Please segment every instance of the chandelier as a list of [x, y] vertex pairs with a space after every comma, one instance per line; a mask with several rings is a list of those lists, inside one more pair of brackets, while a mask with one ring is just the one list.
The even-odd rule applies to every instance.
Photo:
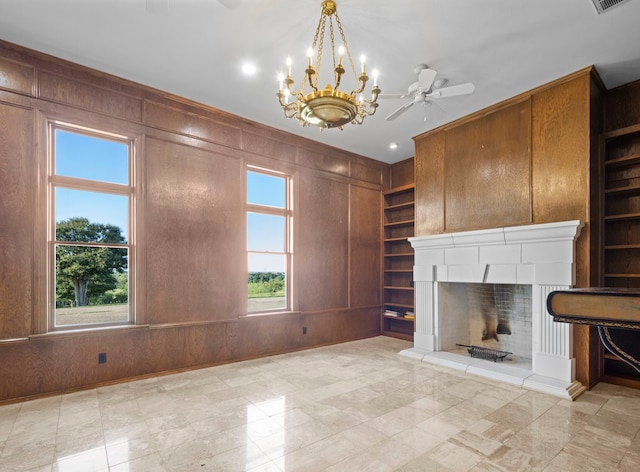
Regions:
[[[338, 15], [336, 2], [331, 0], [323, 0], [321, 14], [311, 48], [307, 51], [308, 59], [300, 90], [294, 92], [291, 87], [294, 83], [291, 74], [291, 58], [287, 59], [287, 75], [279, 74], [280, 87], [277, 95], [286, 117], [297, 119], [302, 126], [314, 125], [323, 128], [342, 128], [346, 123], [362, 124], [367, 115], [372, 116], [378, 107], [377, 98], [381, 91], [377, 83], [377, 70], [372, 71], [374, 81], [370, 100], [365, 99], [362, 94], [369, 79], [366, 73], [365, 56], [360, 56], [361, 68], [358, 76]], [[333, 86], [328, 83], [324, 89], [318, 88], [327, 19], [329, 24], [329, 32], [334, 80]], [[343, 60], [345, 52], [358, 87], [349, 93], [339, 90], [345, 71]], [[334, 34], [334, 17], [342, 42], [337, 55]], [[308, 83], [310, 88], [309, 92], [304, 91]], [[313, 66], [314, 54], [316, 58]]]

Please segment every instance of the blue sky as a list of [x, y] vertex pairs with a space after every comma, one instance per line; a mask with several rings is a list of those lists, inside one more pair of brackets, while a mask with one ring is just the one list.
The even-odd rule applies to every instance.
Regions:
[[[284, 217], [279, 215], [271, 215], [249, 212], [247, 216], [247, 244], [248, 250], [259, 251], [276, 251], [281, 252], [285, 250], [284, 244], [286, 227]], [[247, 175], [247, 203], [276, 208], [286, 208], [286, 180], [280, 177], [249, 171]], [[285, 260], [282, 254], [249, 254], [248, 272], [258, 272], [262, 271], [279, 272], [285, 272]]]
[[[58, 129], [55, 135], [55, 173], [59, 175], [125, 185], [129, 183], [128, 147], [126, 143], [114, 141], [74, 133]], [[125, 196], [62, 188], [56, 188], [56, 222], [74, 217], [86, 217], [89, 221], [115, 225], [121, 228], [124, 236], [128, 238], [128, 200]]]
[[114, 141], [73, 133], [58, 129], [55, 136], [56, 144], [56, 151], [55, 170], [57, 175], [61, 175], [126, 185], [129, 183], [128, 168], [128, 147], [126, 143]]
[[[124, 185], [129, 184], [129, 166], [128, 147], [126, 143], [81, 134], [58, 129], [55, 135], [55, 173], [59, 175]], [[56, 222], [75, 217], [86, 217], [89, 221], [115, 225], [121, 228], [124, 236], [128, 239], [128, 200], [126, 196], [57, 187], [55, 197]], [[248, 241], [248, 249], [260, 251], [284, 251], [285, 219], [281, 216], [249, 213], [247, 217]], [[257, 205], [278, 208], [286, 208], [286, 178], [250, 171], [247, 174], [247, 202]], [[283, 255], [259, 254], [250, 256], [249, 271], [284, 271], [284, 259]]]

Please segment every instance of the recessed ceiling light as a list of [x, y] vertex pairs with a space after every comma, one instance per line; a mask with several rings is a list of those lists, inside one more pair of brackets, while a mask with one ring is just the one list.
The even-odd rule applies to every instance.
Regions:
[[255, 75], [256, 71], [256, 67], [252, 64], [250, 63], [246, 63], [242, 65], [242, 70], [245, 75]]
[[389, 144], [389, 148], [390, 150], [394, 150], [398, 148], [398, 144], [394, 142], [393, 142]]

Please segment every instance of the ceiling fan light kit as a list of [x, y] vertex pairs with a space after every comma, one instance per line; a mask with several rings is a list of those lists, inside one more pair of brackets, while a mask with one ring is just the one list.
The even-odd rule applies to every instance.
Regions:
[[[361, 95], [369, 79], [366, 72], [365, 58], [361, 56], [361, 68], [358, 76], [337, 11], [337, 3], [331, 0], [323, 0], [321, 14], [312, 44], [308, 52], [308, 64], [305, 70], [300, 90], [295, 91], [291, 88], [294, 83], [291, 74], [291, 60], [287, 58], [287, 74], [279, 77], [280, 86], [277, 96], [286, 117], [298, 120], [302, 126], [314, 125], [323, 128], [343, 128], [347, 123], [362, 124], [367, 116], [374, 115], [378, 106], [377, 99], [381, 91], [377, 82], [377, 70], [372, 73], [374, 81], [370, 100]], [[327, 84], [324, 90], [318, 87], [327, 21], [329, 25], [330, 48], [334, 74], [334, 85]], [[343, 62], [345, 52], [358, 87], [349, 93], [339, 90], [341, 82], [346, 71]], [[343, 44], [335, 55], [334, 18]], [[305, 88], [308, 83], [311, 90], [306, 93]], [[315, 67], [313, 64], [314, 54], [316, 59]]]

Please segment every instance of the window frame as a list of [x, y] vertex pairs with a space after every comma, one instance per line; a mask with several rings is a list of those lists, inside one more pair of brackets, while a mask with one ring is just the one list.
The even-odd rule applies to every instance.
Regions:
[[[47, 124], [46, 211], [46, 238], [47, 242], [46, 255], [46, 332], [56, 332], [128, 326], [136, 323], [135, 283], [136, 278], [135, 219], [135, 159], [136, 139], [122, 134], [51, 119]], [[128, 310], [126, 320], [119, 321], [61, 325], [56, 325], [56, 248], [59, 246], [123, 248], [127, 249], [128, 299]], [[56, 236], [56, 189], [77, 190], [127, 197], [127, 221], [126, 242], [121, 244], [115, 243], [91, 243], [67, 241], [57, 241]], [[121, 184], [56, 174], [56, 134], [58, 130], [109, 141], [125, 144], [127, 148], [127, 184]]]
[[[293, 311], [292, 281], [293, 261], [293, 221], [294, 217], [293, 196], [293, 177], [288, 173], [247, 163], [244, 174], [245, 190], [244, 194], [245, 204], [244, 220], [247, 227], [245, 232], [246, 270], [247, 278], [249, 273], [249, 254], [283, 254], [285, 258], [285, 300], [284, 307], [275, 308], [270, 310], [250, 311], [247, 305], [247, 316], [263, 315]], [[249, 213], [278, 216], [284, 217], [285, 226], [284, 231], [284, 249], [282, 253], [275, 251], [250, 251], [248, 243], [248, 217]], [[250, 203], [248, 201], [248, 173], [251, 172], [284, 179], [285, 202], [282, 208]], [[247, 294], [246, 300], [248, 304], [248, 281], [245, 287]]]

